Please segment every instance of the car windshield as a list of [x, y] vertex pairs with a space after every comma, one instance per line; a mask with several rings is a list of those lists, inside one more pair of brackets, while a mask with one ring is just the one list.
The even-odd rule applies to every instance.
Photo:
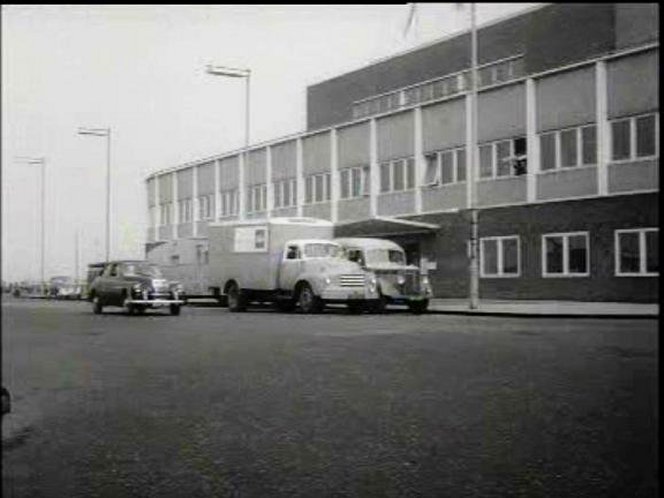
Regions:
[[392, 263], [400, 265], [405, 265], [406, 263], [405, 255], [403, 251], [394, 249], [372, 249], [366, 251], [366, 259], [367, 263]]
[[123, 274], [126, 276], [146, 276], [154, 278], [162, 278], [162, 274], [158, 266], [153, 264], [143, 263], [130, 263], [124, 265], [124, 269]]
[[341, 257], [342, 253], [341, 247], [335, 244], [327, 243], [309, 243], [304, 246], [304, 253], [305, 257], [310, 258], [320, 258], [337, 257]]

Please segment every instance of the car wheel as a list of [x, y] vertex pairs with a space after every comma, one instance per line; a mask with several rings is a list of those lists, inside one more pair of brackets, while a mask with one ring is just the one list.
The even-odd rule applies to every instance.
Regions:
[[181, 307], [179, 304], [171, 304], [170, 307], [170, 311], [171, 315], [176, 316], [180, 315]]
[[101, 314], [103, 311], [103, 306], [102, 306], [100, 298], [96, 295], [95, 294], [92, 298], [93, 310], [94, 314]]
[[428, 300], [416, 301], [412, 302], [408, 304], [408, 306], [410, 310], [413, 314], [420, 314], [425, 313], [427, 309], [429, 304], [429, 300], [427, 299]]
[[308, 283], [303, 283], [300, 288], [297, 301], [298, 304], [303, 313], [317, 313], [321, 312], [323, 308], [323, 304], [320, 298], [316, 296]]
[[129, 302], [129, 298], [125, 295], [124, 299], [123, 300], [123, 307], [128, 316], [129, 315], [134, 315], [135, 310], [135, 306], [131, 303]]
[[242, 293], [237, 284], [233, 283], [228, 290], [227, 294], [228, 296], [228, 307], [231, 312], [241, 312], [246, 310], [246, 302], [244, 297]]

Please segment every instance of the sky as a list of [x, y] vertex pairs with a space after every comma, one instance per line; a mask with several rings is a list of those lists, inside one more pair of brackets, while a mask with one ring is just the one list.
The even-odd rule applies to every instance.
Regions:
[[[414, 25], [405, 33], [410, 5], [143, 5], [2, 5], [2, 280], [9, 281], [41, 278], [41, 166], [20, 161], [20, 156], [45, 158], [45, 276], [85, 274], [86, 264], [105, 259], [106, 138], [77, 135], [79, 127], [111, 128], [111, 258], [143, 258], [147, 219], [146, 177], [153, 172], [244, 146], [244, 80], [211, 76], [204, 71], [207, 63], [251, 69], [251, 143], [258, 143], [306, 130], [306, 87], [417, 46], [469, 28], [468, 8], [455, 3], [417, 4]], [[538, 5], [519, 2], [515, 4], [477, 4], [478, 25]]]

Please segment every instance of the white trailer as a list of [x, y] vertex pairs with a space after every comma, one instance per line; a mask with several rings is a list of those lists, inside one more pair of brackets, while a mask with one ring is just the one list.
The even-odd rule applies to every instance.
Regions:
[[333, 241], [333, 224], [329, 221], [310, 218], [271, 218], [273, 219], [210, 224], [208, 228], [210, 286], [220, 294], [227, 296], [229, 309], [233, 311], [243, 311], [252, 302], [275, 302], [282, 310], [290, 310], [298, 306], [305, 312], [320, 312], [326, 303], [346, 303], [351, 310], [357, 312], [371, 308], [379, 297], [375, 275], [361, 268], [359, 264], [346, 260], [342, 247]]

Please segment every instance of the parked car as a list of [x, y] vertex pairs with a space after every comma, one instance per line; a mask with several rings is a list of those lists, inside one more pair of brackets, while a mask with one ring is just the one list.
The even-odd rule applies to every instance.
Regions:
[[60, 276], [56, 277], [52, 277], [49, 282], [49, 297], [57, 299], [80, 299], [81, 295], [81, 288], [72, 278], [65, 276]]
[[128, 315], [136, 313], [142, 314], [148, 308], [169, 307], [171, 315], [179, 315], [181, 306], [185, 303], [182, 287], [179, 283], [165, 280], [158, 266], [150, 262], [138, 260], [111, 261], [105, 267], [101, 275], [95, 278], [89, 291], [89, 299], [93, 304], [93, 310], [95, 314], [101, 314], [104, 306], [116, 306], [124, 308]]
[[347, 258], [357, 263], [364, 269], [373, 273], [378, 281], [378, 290], [380, 297], [374, 309], [378, 312], [382, 312], [388, 304], [405, 304], [414, 313], [422, 313], [428, 308], [429, 300], [432, 296], [432, 290], [426, 275], [422, 275], [419, 268], [414, 265], [407, 265], [405, 252], [399, 245], [389, 240], [374, 238], [338, 238], [334, 240], [344, 248]]

